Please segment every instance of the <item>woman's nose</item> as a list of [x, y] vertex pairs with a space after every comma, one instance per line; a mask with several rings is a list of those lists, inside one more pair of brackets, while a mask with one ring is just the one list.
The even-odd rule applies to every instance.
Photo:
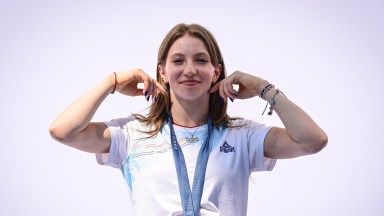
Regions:
[[188, 76], [192, 76], [196, 74], [197, 72], [194, 64], [192, 63], [194, 62], [187, 62], [186, 67], [184, 71], [184, 74]]

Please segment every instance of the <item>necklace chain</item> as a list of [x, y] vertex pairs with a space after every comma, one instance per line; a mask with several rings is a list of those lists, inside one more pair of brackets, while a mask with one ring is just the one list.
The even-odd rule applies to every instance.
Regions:
[[187, 137], [185, 138], [188, 143], [195, 143], [199, 141], [199, 138], [198, 137], [194, 137], [194, 135], [197, 131], [202, 125], [206, 124], [206, 121], [198, 125], [195, 131], [192, 133], [189, 131], [173, 118], [173, 121], [179, 125], [186, 131], [191, 135], [191, 137]]

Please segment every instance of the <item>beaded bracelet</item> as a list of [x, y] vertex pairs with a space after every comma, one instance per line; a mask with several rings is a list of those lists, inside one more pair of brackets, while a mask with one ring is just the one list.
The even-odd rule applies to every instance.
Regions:
[[118, 82], [117, 84], [117, 76], [116, 72], [113, 72], [115, 80], [114, 85], [113, 92], [112, 90], [111, 94], [114, 94], [116, 90]]
[[271, 89], [275, 87], [273, 84], [269, 84], [263, 88], [260, 94], [260, 98], [261, 98], [265, 100], [265, 96], [267, 92]]
[[262, 114], [263, 116], [265, 112], [268, 105], [268, 104], [270, 105], [268, 115], [271, 116], [273, 114], [274, 106], [276, 103], [275, 96], [279, 93], [283, 94], [286, 97], [284, 93], [278, 89], [277, 88], [273, 96], [270, 100], [268, 100], [263, 112]]

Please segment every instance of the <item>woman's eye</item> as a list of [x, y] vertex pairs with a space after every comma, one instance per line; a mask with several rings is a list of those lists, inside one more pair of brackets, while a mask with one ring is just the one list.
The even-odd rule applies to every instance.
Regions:
[[205, 59], [197, 59], [197, 62], [200, 63], [206, 63], [209, 62]]
[[178, 64], [182, 64], [183, 62], [183, 60], [181, 59], [177, 59], [173, 60], [173, 63]]

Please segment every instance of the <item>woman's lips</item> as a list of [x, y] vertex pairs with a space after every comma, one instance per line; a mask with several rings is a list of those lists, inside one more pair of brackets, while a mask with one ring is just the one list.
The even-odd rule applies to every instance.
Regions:
[[184, 85], [191, 86], [193, 86], [201, 82], [194, 80], [186, 80], [184, 81], [179, 82]]

